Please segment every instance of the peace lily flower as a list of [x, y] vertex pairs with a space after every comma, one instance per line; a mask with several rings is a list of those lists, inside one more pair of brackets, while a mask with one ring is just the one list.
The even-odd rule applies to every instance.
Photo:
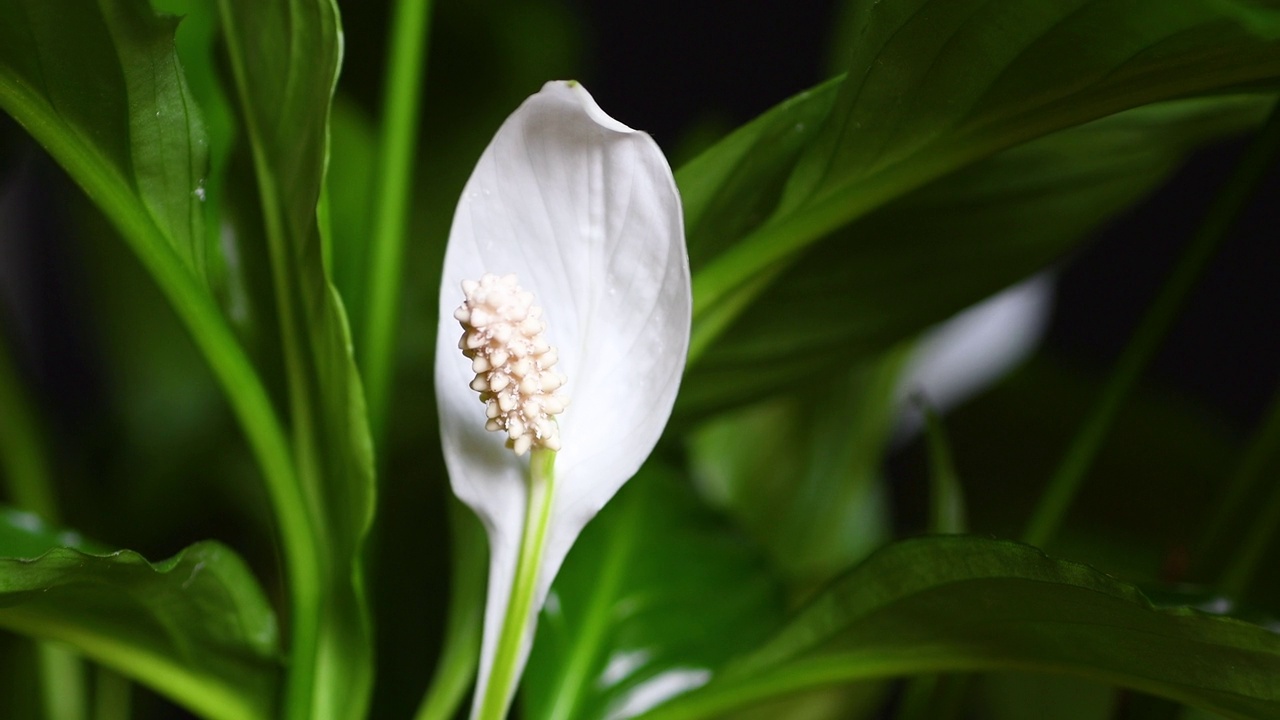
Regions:
[[445, 258], [435, 376], [443, 447], [454, 493], [477, 513], [487, 530], [490, 546], [490, 574], [480, 668], [472, 717], [488, 720], [505, 716], [532, 644], [536, 615], [564, 558], [583, 527], [639, 468], [658, 440], [673, 407], [690, 339], [691, 288], [679, 198], [670, 169], [653, 139], [605, 115], [581, 84], [551, 81], [507, 119], [480, 158], [457, 206]]

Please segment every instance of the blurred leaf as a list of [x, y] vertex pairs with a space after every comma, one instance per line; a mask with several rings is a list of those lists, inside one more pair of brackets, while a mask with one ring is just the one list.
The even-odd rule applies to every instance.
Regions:
[[1214, 7], [1228, 14], [1241, 23], [1250, 31], [1262, 37], [1273, 39], [1280, 38], [1280, 8], [1276, 8], [1274, 3], [1269, 0], [1213, 0]]
[[1262, 627], [1185, 608], [1157, 609], [1136, 589], [1083, 565], [1049, 558], [1036, 549], [1015, 543], [957, 536], [942, 536], [905, 541], [884, 549], [830, 587], [764, 646], [737, 662], [712, 683], [644, 716], [651, 719], [708, 717], [757, 700], [810, 687], [881, 677], [946, 671], [1009, 670], [1049, 672], [1090, 678], [1240, 717], [1270, 717], [1280, 712], [1280, 635]]
[[341, 51], [341, 29], [333, 0], [296, 0], [266, 4], [255, 0], [221, 0], [223, 27], [241, 111], [253, 155], [286, 367], [289, 412], [300, 485], [307, 506], [291, 509], [307, 513], [315, 567], [295, 568], [312, 588], [294, 587], [298, 621], [288, 702], [290, 712], [319, 717], [361, 718], [367, 710], [373, 679], [373, 642], [364, 589], [361, 548], [374, 511], [373, 456], [361, 384], [352, 355], [350, 335], [342, 303], [328, 276], [326, 229], [317, 217], [328, 156], [329, 114]]
[[865, 557], [889, 538], [887, 497], [880, 480], [883, 455], [897, 417], [897, 382], [907, 354], [898, 350], [854, 372], [836, 373], [819, 388], [770, 400], [714, 419], [690, 434], [690, 458], [702, 491], [714, 504], [727, 510], [767, 551], [774, 565], [795, 582], [820, 583]]
[[[232, 720], [275, 718], [281, 670], [275, 617], [251, 573], [233, 551], [212, 541], [192, 545], [170, 559], [153, 564], [127, 549], [104, 555], [98, 547], [81, 542], [74, 534], [46, 527], [29, 514], [0, 511], [0, 626], [18, 633], [66, 642], [83, 654], [151, 686], [205, 717]], [[59, 547], [69, 541], [83, 548]]]
[[479, 660], [486, 590], [488, 559], [485, 529], [476, 515], [452, 495], [447, 499], [451, 532], [452, 569], [449, 586], [449, 601], [444, 638], [436, 662], [436, 668], [424, 697], [415, 716], [415, 720], [448, 720], [456, 716], [459, 707], [475, 681]]
[[1246, 129], [1266, 116], [1267, 98], [1231, 97], [1164, 103], [1134, 110], [1039, 139], [982, 161], [898, 199], [848, 226], [797, 260], [690, 369], [687, 386], [712, 389], [682, 398], [679, 409], [693, 416], [733, 400], [808, 381], [814, 367], [842, 367], [894, 345], [1049, 264], [1087, 237], [1087, 232], [1161, 183], [1191, 150], [1210, 139]]
[[[1185, 578], [1187, 549], [1202, 524], [1215, 493], [1222, 491], [1219, 481], [1242, 449], [1238, 440], [1217, 414], [1151, 384], [1142, 388], [1122, 410], [1060, 538], [1051, 546], [1054, 552], [1089, 562], [1105, 571], [1143, 580]], [[965, 486], [971, 532], [1007, 536], [1019, 533], [1042, 485], [1028, 479], [1047, 478], [1067, 441], [1100, 390], [1102, 380], [1043, 356], [1030, 362], [999, 385], [947, 416], [947, 428], [958, 463], [965, 468]], [[904, 487], [904, 496], [925, 495], [923, 481]], [[923, 448], [912, 448], [904, 455], [923, 466]]]
[[650, 462], [585, 529], [556, 580], [543, 613], [523, 685], [526, 717], [560, 720], [632, 716], [678, 693], [706, 683], [729, 657], [759, 642], [778, 620], [780, 608], [778, 589], [751, 548], [701, 507], [687, 486], [671, 471]]
[[1035, 708], [1038, 720], [1111, 720], [1116, 717], [1116, 692], [1114, 688], [1079, 678], [1027, 673], [991, 673], [979, 679], [975, 692], [975, 711], [979, 717], [995, 720], [1024, 720], [1029, 708]]
[[16, 558], [35, 558], [52, 549], [62, 547], [75, 549], [88, 553], [107, 554], [113, 551], [106, 546], [86, 539], [77, 532], [53, 526], [34, 512], [0, 506], [0, 554], [5, 557]]

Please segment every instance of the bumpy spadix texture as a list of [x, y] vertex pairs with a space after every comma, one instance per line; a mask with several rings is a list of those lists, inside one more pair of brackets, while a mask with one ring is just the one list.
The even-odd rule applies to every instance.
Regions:
[[559, 450], [561, 446], [558, 425], [553, 417], [564, 410], [566, 400], [560, 390], [567, 379], [551, 368], [558, 362], [558, 354], [545, 338], [546, 323], [542, 318], [542, 308], [533, 305], [534, 295], [520, 287], [514, 273], [502, 277], [487, 273], [478, 280], [463, 280], [464, 303], [453, 313], [464, 329], [458, 346], [472, 363], [471, 370], [476, 374], [470, 386], [485, 404], [486, 430], [507, 432], [507, 446], [521, 456], [532, 447]]
[[[554, 458], [555, 485], [544, 553], [540, 559], [533, 614], [541, 607], [557, 571], [583, 527], [640, 467], [661, 435], [675, 401], [689, 342], [691, 292], [679, 197], [670, 168], [654, 140], [608, 116], [579, 83], [552, 81], [531, 97], [503, 124], [478, 162], [459, 200], [446, 251], [440, 293], [440, 323], [436, 349], [436, 390], [443, 448], [454, 492], [484, 523], [490, 542], [490, 574], [477, 693], [485, 693], [517, 561], [529, 490], [529, 460], [506, 447], [511, 433], [487, 432], [472, 381], [479, 370], [458, 352], [455, 313], [463, 281], [512, 272], [546, 312], [545, 341], [559, 352], [553, 370], [566, 376], [573, 403], [555, 418], [562, 447]], [[520, 653], [521, 665], [533, 640], [531, 615]]]

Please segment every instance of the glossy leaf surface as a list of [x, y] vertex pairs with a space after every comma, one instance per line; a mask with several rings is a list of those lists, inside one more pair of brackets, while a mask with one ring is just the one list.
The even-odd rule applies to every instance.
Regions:
[[102, 552], [97, 545], [82, 550], [58, 545], [70, 542], [86, 547], [75, 534], [46, 527], [30, 514], [7, 511], [0, 515], [0, 626], [18, 633], [66, 642], [91, 658], [151, 686], [208, 718], [231, 720], [274, 718], [282, 674], [275, 617], [260, 588], [243, 561], [231, 550], [213, 541], [192, 545], [168, 560], [152, 564], [132, 551]]
[[137, 230], [140, 253], [172, 252], [189, 271], [199, 273], [203, 259], [203, 219], [199, 189], [208, 161], [203, 126], [172, 49], [176, 18], [157, 18], [146, 3], [121, 0], [74, 2], [62, 0], [3, 0], [0, 9], [0, 106], [16, 118], [77, 180], [110, 217]]
[[910, 540], [887, 547], [831, 586], [762, 648], [738, 662], [713, 683], [645, 716], [652, 719], [710, 717], [746, 703], [815, 686], [874, 678], [924, 673], [1002, 669], [1058, 673], [1088, 678], [1166, 697], [1236, 717], [1270, 717], [1280, 711], [1280, 634], [1263, 627], [1186, 608], [1157, 608], [1137, 589], [1080, 564], [1054, 559], [1027, 545], [969, 537], [945, 536]]

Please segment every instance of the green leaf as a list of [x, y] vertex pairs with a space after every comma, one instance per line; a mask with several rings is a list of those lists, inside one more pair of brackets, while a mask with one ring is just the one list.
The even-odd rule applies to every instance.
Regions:
[[676, 174], [684, 211], [687, 241], [691, 266], [696, 271], [732, 246], [733, 242], [766, 221], [779, 200], [786, 178], [804, 149], [831, 111], [843, 81], [841, 77], [795, 95], [734, 132], [680, 168]]
[[767, 551], [773, 564], [791, 580], [803, 583], [823, 582], [861, 559], [889, 538], [887, 495], [880, 479], [883, 454], [898, 416], [897, 382], [907, 354], [897, 350], [843, 377], [836, 376], [823, 388], [783, 396], [712, 419], [690, 435], [690, 459], [701, 489], [713, 504], [731, 514]]
[[[769, 218], [695, 276], [695, 351], [725, 330], [727, 315], [735, 315], [806, 248], [869, 212], [945, 176], [999, 152], [1052, 133], [1148, 103], [1276, 82], [1280, 75], [1280, 43], [1258, 35], [1220, 0], [1189, 0], [1174, 7], [1161, 0], [1054, 0], [1030, 5], [1020, 0], [904, 0], [857, 5], [851, 68], [824, 125], [804, 151]], [[761, 209], [744, 206], [743, 212], [755, 214]]]
[[808, 382], [813, 367], [841, 367], [892, 346], [1051, 263], [1086, 238], [1089, 230], [1147, 193], [1175, 170], [1188, 152], [1210, 139], [1246, 129], [1266, 116], [1266, 98], [1232, 97], [1156, 104], [1051, 135], [988, 158], [907, 195], [858, 220], [805, 254], [760, 296], [753, 306], [689, 369], [688, 386], [704, 390], [681, 400], [680, 410], [693, 415], [732, 400]]
[[238, 418], [270, 489], [287, 554], [309, 551], [313, 540], [298, 541], [305, 534], [306, 510], [293, 480], [294, 469], [282, 428], [261, 379], [236, 339], [209, 290], [203, 264], [206, 254], [198, 189], [205, 170], [207, 140], [173, 48], [176, 19], [158, 17], [145, 0], [0, 0], [0, 106], [26, 128], [108, 217], [173, 306], [214, 371]]
[[172, 50], [176, 19], [155, 16], [146, 1], [0, 0], [0, 106], [16, 118], [68, 171], [117, 224], [133, 230], [140, 254], [173, 252], [187, 270], [199, 276], [203, 269], [205, 239], [199, 190], [207, 165], [207, 147], [201, 120]]
[[204, 243], [205, 279], [234, 323], [243, 322], [245, 299], [241, 296], [243, 280], [236, 276], [242, 271], [234, 260], [234, 251], [228, 251], [225, 246], [234, 241], [228, 235], [223, 212], [227, 165], [237, 125], [228, 99], [220, 83], [215, 55], [218, 41], [218, 18], [215, 4], [206, 0], [151, 0], [152, 7], [159, 13], [181, 17], [173, 43], [183, 75], [203, 119], [203, 130], [207, 138], [208, 167], [197, 186], [196, 194], [202, 205], [206, 237]]
[[861, 5], [851, 66], [832, 114], [791, 178], [776, 224], [747, 242], [722, 263], [727, 267], [742, 259], [762, 269], [887, 200], [991, 154], [1053, 132], [1153, 102], [1280, 78], [1280, 45], [1250, 33], [1214, 0], [1189, 0], [1174, 6], [1160, 0], [1131, 0], [1121, 3], [1092, 0], [1052, 0], [1031, 6], [1020, 0], [904, 0]]
[[1271, 717], [1280, 711], [1280, 635], [1262, 627], [1185, 608], [1157, 608], [1135, 588], [1080, 564], [1050, 558], [1028, 545], [968, 537], [944, 536], [906, 541], [887, 547], [831, 586], [762, 648], [732, 665], [714, 682], [644, 716], [649, 719], [709, 717], [753, 701], [816, 686], [873, 678], [950, 671], [1013, 670], [1058, 673], [1102, 681], [1238, 717]]
[[292, 0], [267, 4], [256, 0], [221, 0], [222, 22], [241, 112], [252, 152], [280, 329], [299, 482], [309, 517], [313, 557], [294, 569], [295, 642], [286, 710], [294, 718], [363, 718], [368, 705], [373, 679], [372, 631], [366, 607], [361, 552], [373, 511], [373, 457], [362, 388], [355, 365], [345, 310], [328, 274], [327, 228], [320, 224], [318, 213], [328, 157], [329, 115], [341, 52], [341, 29], [333, 0]]
[[0, 626], [18, 633], [66, 642], [85, 655], [153, 687], [205, 717], [229, 720], [274, 718], [282, 675], [275, 618], [262, 592], [245, 563], [232, 550], [213, 542], [196, 543], [168, 560], [152, 564], [130, 550], [107, 553], [78, 541], [83, 549], [57, 546], [78, 539], [72, 534], [43, 526], [33, 515], [0, 510]]
[[677, 475], [651, 462], [617, 494], [586, 529], [558, 575], [541, 618], [523, 687], [526, 717], [560, 720], [630, 716], [671, 695], [706, 682], [730, 656], [759, 642], [779, 618], [780, 600], [776, 585], [751, 549], [704, 509]]

